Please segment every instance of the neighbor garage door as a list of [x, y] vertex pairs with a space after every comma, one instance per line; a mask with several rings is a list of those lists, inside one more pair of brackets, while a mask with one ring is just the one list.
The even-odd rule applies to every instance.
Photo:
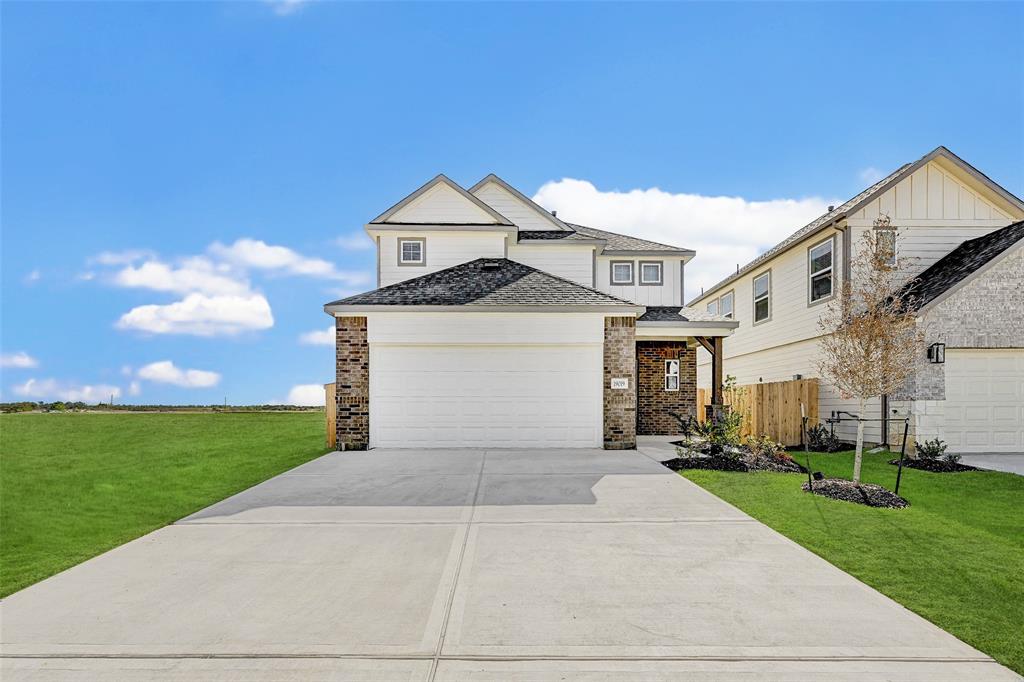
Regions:
[[944, 436], [950, 451], [960, 453], [995, 452], [1024, 453], [1024, 350], [969, 350], [947, 349], [945, 369], [946, 379], [946, 399], [944, 409]]
[[598, 344], [507, 345], [383, 345], [370, 343], [370, 447], [600, 447], [602, 442], [602, 347]]

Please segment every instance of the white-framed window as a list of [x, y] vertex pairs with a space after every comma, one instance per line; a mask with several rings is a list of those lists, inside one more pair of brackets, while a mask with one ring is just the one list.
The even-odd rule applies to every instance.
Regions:
[[874, 232], [877, 245], [879, 251], [883, 256], [885, 265], [895, 266], [897, 261], [897, 231], [895, 228], [885, 227], [883, 228], [875, 228]]
[[734, 315], [734, 291], [729, 291], [721, 296], [719, 299], [719, 314], [728, 319], [733, 319]]
[[611, 261], [611, 284], [620, 286], [627, 285], [634, 285], [633, 269], [634, 265], [632, 261]]
[[660, 261], [640, 261], [640, 285], [650, 286], [663, 284], [663, 263]]
[[421, 238], [400, 238], [398, 241], [398, 265], [402, 266], [415, 265], [425, 265], [425, 239]]
[[770, 319], [771, 309], [770, 296], [771, 298], [771, 272], [767, 271], [753, 278], [753, 298], [754, 324]]
[[808, 273], [809, 303], [813, 303], [830, 298], [834, 289], [833, 275], [834, 253], [834, 236], [808, 249]]
[[679, 374], [680, 368], [678, 359], [665, 360], [665, 391], [679, 391]]
[[712, 315], [718, 315], [719, 305], [719, 299], [714, 300], [709, 302], [706, 307], [707, 312]]

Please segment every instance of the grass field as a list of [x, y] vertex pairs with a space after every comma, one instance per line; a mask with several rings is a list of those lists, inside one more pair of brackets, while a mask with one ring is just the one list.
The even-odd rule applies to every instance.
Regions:
[[[807, 477], [793, 474], [686, 471], [683, 475], [924, 617], [1020, 673], [1024, 673], [1024, 477], [994, 472], [939, 474], [904, 469], [900, 493], [912, 503], [904, 510], [874, 509], [804, 493], [799, 487]], [[891, 455], [866, 455], [862, 480], [893, 488], [897, 468], [886, 463]], [[831, 454], [811, 454], [813, 468], [831, 476], [849, 478], [852, 473], [852, 452]], [[803, 464], [804, 453], [792, 453]]]
[[21, 414], [0, 416], [0, 596], [4, 596], [162, 526], [326, 452], [323, 413], [256, 413], [148, 414]]

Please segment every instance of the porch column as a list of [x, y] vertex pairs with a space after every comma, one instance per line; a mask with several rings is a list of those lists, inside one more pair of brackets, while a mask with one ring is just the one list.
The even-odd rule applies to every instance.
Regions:
[[366, 317], [336, 317], [336, 449], [341, 450], [364, 450], [368, 448], [369, 432], [369, 354]]
[[603, 396], [603, 439], [604, 449], [635, 449], [636, 443], [637, 403], [635, 317], [605, 317], [604, 339]]

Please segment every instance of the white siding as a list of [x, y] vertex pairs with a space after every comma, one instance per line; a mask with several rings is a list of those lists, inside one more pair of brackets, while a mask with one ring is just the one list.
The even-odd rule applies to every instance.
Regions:
[[486, 211], [446, 184], [439, 183], [391, 216], [387, 222], [394, 223], [440, 224], [450, 223], [485, 224], [494, 224], [499, 222]]
[[518, 226], [522, 230], [561, 230], [562, 228], [552, 221], [539, 214], [536, 210], [523, 202], [498, 184], [489, 182], [474, 193], [477, 197]]
[[[434, 272], [479, 258], [489, 257], [494, 258], [505, 257], [505, 235], [500, 233], [444, 232], [411, 231], [406, 233], [383, 232], [379, 234], [380, 286], [385, 286]], [[426, 239], [426, 266], [398, 266], [398, 241], [401, 237]]]
[[518, 344], [603, 343], [604, 315], [596, 313], [541, 313], [537, 314], [476, 312], [472, 313], [449, 312], [445, 313], [368, 313], [368, 342], [372, 344], [402, 344], [411, 343], [452, 344], [514, 343]]
[[854, 247], [864, 229], [869, 229], [875, 219], [882, 215], [888, 215], [899, 230], [898, 252], [909, 276], [920, 272], [951, 251], [964, 241], [981, 236], [1021, 218], [1020, 214], [1006, 207], [1002, 208], [984, 195], [984, 190], [960, 172], [933, 160], [848, 217], [848, 224], [855, 229], [852, 234]]
[[[597, 260], [596, 287], [600, 291], [644, 305], [657, 306], [682, 306], [682, 260], [677, 257], [655, 256], [651, 257], [599, 256]], [[639, 263], [650, 261], [663, 262], [663, 285], [657, 286], [639, 285]], [[610, 262], [631, 261], [634, 265], [634, 284], [630, 286], [622, 286], [612, 285], [610, 279], [610, 264]]]
[[593, 287], [593, 257], [594, 247], [590, 245], [575, 245], [543, 244], [539, 245], [518, 244], [509, 246], [508, 258], [560, 277], [570, 280], [589, 287]]

